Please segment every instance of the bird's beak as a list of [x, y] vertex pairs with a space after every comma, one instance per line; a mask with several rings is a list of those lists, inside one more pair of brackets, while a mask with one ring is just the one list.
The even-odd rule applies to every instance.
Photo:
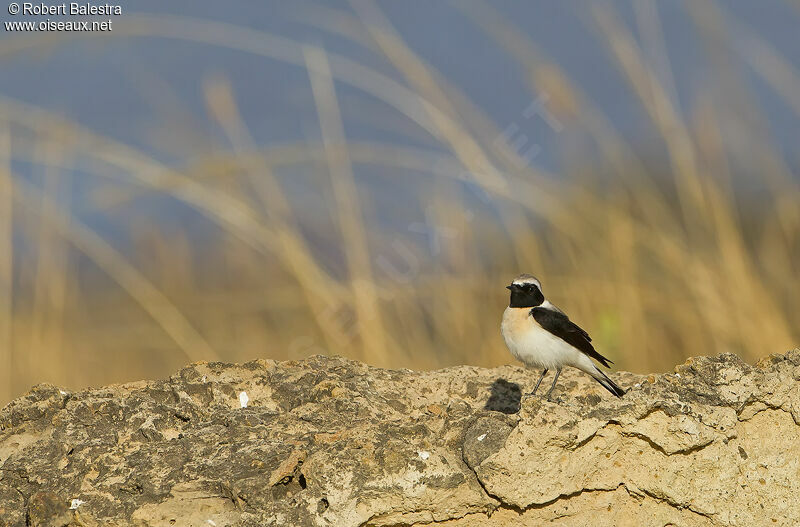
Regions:
[[511, 290], [513, 289], [513, 286], [511, 285], [509, 285], [505, 287], [508, 289]]

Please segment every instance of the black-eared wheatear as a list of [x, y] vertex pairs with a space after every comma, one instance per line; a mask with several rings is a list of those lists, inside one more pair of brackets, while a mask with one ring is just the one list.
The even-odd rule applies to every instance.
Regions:
[[614, 395], [621, 397], [626, 393], [595, 365], [592, 358], [607, 368], [612, 362], [596, 351], [587, 332], [571, 321], [564, 312], [544, 298], [540, 281], [532, 275], [522, 274], [514, 279], [507, 288], [511, 291], [509, 305], [504, 312], [501, 325], [501, 332], [506, 344], [513, 356], [529, 367], [542, 368], [543, 371], [530, 395], [534, 395], [549, 369], [556, 369], [555, 377], [546, 397], [550, 398], [563, 366], [571, 366], [579, 369], [588, 374]]

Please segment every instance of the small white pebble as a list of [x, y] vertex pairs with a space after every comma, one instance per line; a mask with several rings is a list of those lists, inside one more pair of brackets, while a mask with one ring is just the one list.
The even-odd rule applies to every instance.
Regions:
[[203, 377], [202, 375], [201, 382], [206, 382], [207, 378], [205, 375]]
[[216, 527], [216, 523], [213, 520], [209, 519], [205, 521], [213, 527]]
[[76, 498], [71, 500], [70, 510], [74, 510], [81, 506], [81, 505], [85, 503], [84, 501]]
[[639, 388], [643, 385], [640, 383], [636, 383], [635, 386], [635, 388]]
[[682, 376], [678, 373], [677, 373], [674, 375], [678, 378], [679, 378]]
[[246, 408], [248, 406], [249, 398], [246, 392], [244, 391], [243, 391], [239, 393], [239, 401], [242, 408]]
[[487, 437], [487, 433], [485, 433], [476, 438], [478, 442], [482, 441]]
[[60, 389], [59, 391], [62, 396], [67, 395], [67, 392], [63, 390]]
[[426, 460], [430, 457], [430, 453], [426, 451], [418, 451], [418, 455], [422, 460]]

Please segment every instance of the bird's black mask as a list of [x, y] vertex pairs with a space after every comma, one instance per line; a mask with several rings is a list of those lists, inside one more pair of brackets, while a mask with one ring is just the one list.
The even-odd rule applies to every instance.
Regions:
[[512, 284], [506, 287], [511, 291], [509, 307], [518, 308], [531, 308], [541, 305], [545, 299], [541, 291], [535, 284], [531, 283], [521, 284]]

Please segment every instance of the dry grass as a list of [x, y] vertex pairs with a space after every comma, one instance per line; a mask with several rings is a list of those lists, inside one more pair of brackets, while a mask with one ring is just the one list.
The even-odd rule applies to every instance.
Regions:
[[[742, 84], [730, 87], [737, 74], [713, 50], [732, 48], [720, 26], [747, 36], [736, 43], [753, 70], [797, 113], [800, 76], [778, 52], [724, 13], [705, 7], [691, 7], [699, 35], [708, 42], [710, 62], [727, 84], [718, 96], [700, 89], [690, 112], [678, 110], [656, 11], [641, 3], [635, 15], [641, 46], [609, 6], [587, 12], [582, 19], [607, 46], [610, 64], [615, 64], [664, 143], [665, 162], [645, 162], [576, 83], [510, 22], [482, 3], [455, 4], [517, 61], [530, 81], [532, 100], [545, 94], [551, 116], [564, 130], [563, 172], [557, 178], [527, 163], [523, 152], [472, 102], [413, 51], [373, 2], [356, 1], [351, 12], [312, 9], [303, 20], [380, 53], [397, 73], [396, 79], [314, 46], [243, 28], [191, 19], [126, 17], [114, 35], [167, 37], [211, 44], [275, 59], [307, 69], [323, 142], [259, 147], [250, 135], [227, 79], [211, 78], [204, 87], [208, 112], [228, 143], [197, 149], [179, 166], [166, 166], [145, 153], [18, 101], [0, 97], [0, 404], [42, 381], [73, 387], [164, 375], [190, 360], [296, 359], [314, 353], [340, 354], [388, 367], [432, 368], [461, 363], [489, 366], [511, 362], [497, 331], [507, 283], [517, 272], [533, 272], [543, 280], [547, 295], [594, 335], [596, 345], [622, 368], [637, 371], [665, 370], [690, 355], [735, 352], [749, 360], [796, 346], [800, 340], [800, 190], [795, 177], [762, 130], [742, 128], [748, 152], [730, 152], [722, 123], [727, 91], [751, 117], [762, 115]], [[418, 128], [412, 138], [439, 145], [429, 149], [347, 140], [337, 83], [352, 85], [389, 105]], [[176, 208], [194, 210], [192, 222], [159, 223], [139, 213], [138, 205], [154, 198], [173, 200]], [[760, 201], [736, 190], [736, 171], [759, 175]], [[3, 39], [0, 56], [59, 41]], [[65, 199], [79, 178], [90, 178], [94, 191], [73, 201]], [[29, 166], [32, 178], [15, 173], [14, 166]], [[114, 241], [95, 226], [113, 225]]]

